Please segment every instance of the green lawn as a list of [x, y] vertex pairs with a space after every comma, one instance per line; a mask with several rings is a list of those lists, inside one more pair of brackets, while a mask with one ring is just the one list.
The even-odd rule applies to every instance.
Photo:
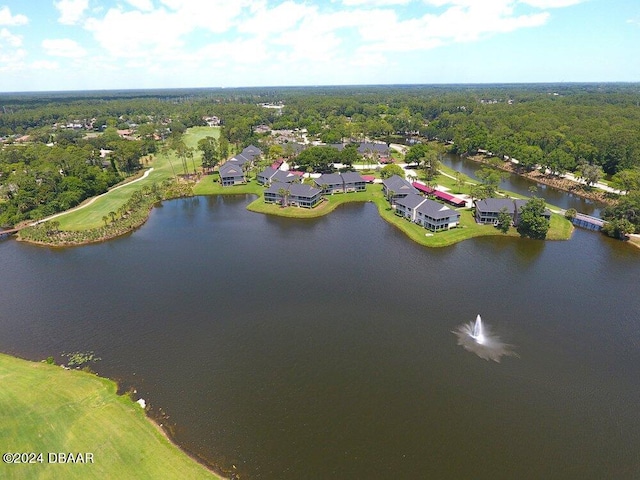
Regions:
[[217, 171], [215, 174], [205, 176], [197, 183], [193, 189], [194, 195], [226, 195], [249, 194], [262, 195], [264, 188], [254, 180], [250, 181], [246, 184], [223, 187], [220, 183]]
[[[369, 185], [366, 192], [331, 195], [314, 209], [291, 207], [283, 208], [277, 205], [265, 204], [262, 195], [264, 188], [253, 179], [245, 185], [222, 187], [218, 182], [218, 174], [203, 176], [193, 189], [195, 195], [244, 194], [253, 194], [259, 197], [247, 207], [252, 211], [261, 213], [294, 218], [310, 218], [326, 215], [343, 203], [371, 201], [375, 202], [382, 217], [402, 230], [415, 241], [425, 246], [446, 246], [468, 238], [486, 235], [504, 235], [491, 226], [477, 225], [469, 212], [462, 211], [460, 228], [445, 232], [434, 234], [395, 215], [382, 195], [380, 185]], [[160, 153], [154, 156], [149, 166], [154, 168], [147, 178], [129, 186], [112, 191], [86, 208], [70, 212], [58, 218], [61, 230], [81, 230], [103, 226], [103, 217], [108, 216], [111, 211], [117, 212], [118, 208], [125, 203], [135, 190], [151, 184], [183, 173], [181, 163], [173, 153]], [[452, 177], [457, 172], [445, 166], [441, 166], [442, 173], [436, 178], [437, 183], [450, 189], [452, 193], [469, 193], [471, 185], [477, 183], [470, 178], [463, 175], [464, 185], [460, 187]], [[204, 127], [195, 127], [187, 130], [184, 136], [185, 145], [196, 148], [199, 140], [208, 136], [219, 137], [220, 128]], [[571, 224], [562, 218], [554, 218], [548, 239], [570, 239], [572, 229]], [[196, 150], [194, 158], [197, 166], [200, 162], [200, 153]], [[527, 198], [507, 192], [501, 193], [519, 198]], [[513, 229], [507, 235], [517, 236], [517, 232]]]
[[[287, 207], [283, 207], [277, 204], [271, 204], [265, 203], [262, 196], [248, 205], [247, 209], [254, 212], [293, 218], [314, 218], [323, 216], [333, 211], [340, 205], [347, 203], [372, 201], [372, 195], [368, 192], [358, 192], [338, 194], [327, 196], [322, 202], [312, 209], [296, 207], [295, 206]], [[368, 190], [372, 188], [369, 185]]]
[[[467, 239], [480, 236], [505, 236], [520, 237], [516, 230], [513, 226], [506, 235], [491, 225], [481, 225], [476, 223], [471, 210], [461, 210], [460, 227], [435, 233], [428, 230], [395, 214], [388, 202], [383, 196], [381, 184], [367, 185], [367, 191], [347, 194], [337, 194], [329, 196], [320, 204], [312, 209], [293, 207], [284, 207], [274, 204], [266, 204], [262, 196], [252, 202], [246, 209], [255, 212], [293, 218], [311, 218], [323, 216], [331, 212], [341, 204], [352, 202], [371, 202], [375, 203], [382, 218], [397, 227], [415, 242], [428, 247], [441, 247], [448, 246]], [[547, 236], [548, 240], [566, 240], [570, 238], [573, 230], [571, 223], [559, 215], [553, 215], [550, 229]]]
[[[2, 384], [0, 391], [0, 410], [2, 414], [0, 425], [0, 445], [2, 452], [35, 452], [44, 454], [42, 463], [28, 464], [12, 464], [0, 463], [0, 478], [5, 479], [154, 479], [220, 479], [171, 443], [145, 415], [143, 409], [126, 396], [117, 396], [115, 382], [76, 370], [65, 370], [58, 366], [31, 362], [0, 354], [0, 377]], [[81, 464], [49, 464], [47, 452], [88, 453], [93, 454], [93, 463]]]
[[[146, 185], [151, 185], [156, 182], [161, 182], [166, 179], [173, 178], [174, 174], [179, 175], [185, 173], [181, 162], [173, 152], [167, 153], [160, 152], [153, 156], [152, 160], [147, 166], [154, 169], [145, 179], [127, 186], [111, 191], [96, 200], [89, 206], [77, 210], [73, 210], [55, 219], [60, 222], [61, 230], [85, 230], [99, 227], [104, 225], [102, 218], [109, 215], [111, 211], [116, 212], [131, 197], [132, 193]], [[196, 147], [199, 140], [209, 135], [217, 138], [219, 134], [219, 128], [211, 127], [195, 127], [187, 130], [183, 137], [185, 144], [191, 147]], [[196, 150], [194, 158], [196, 166], [200, 166], [200, 153]], [[188, 168], [192, 168], [190, 159]]]
[[198, 142], [202, 139], [210, 136], [219, 139], [220, 135], [220, 127], [193, 127], [188, 129], [183, 137], [183, 141], [185, 142], [186, 146], [192, 148], [197, 149]]

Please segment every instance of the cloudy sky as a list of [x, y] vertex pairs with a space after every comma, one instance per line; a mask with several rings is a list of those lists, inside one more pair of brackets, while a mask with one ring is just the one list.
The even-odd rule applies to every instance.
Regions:
[[201, 0], [0, 0], [0, 92], [23, 91], [134, 88], [436, 83], [640, 81], [640, 0]]

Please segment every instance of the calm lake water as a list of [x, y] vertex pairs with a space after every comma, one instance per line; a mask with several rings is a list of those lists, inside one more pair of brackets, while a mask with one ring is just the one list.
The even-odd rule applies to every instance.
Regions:
[[[204, 197], [169, 202], [154, 210], [148, 223], [130, 236], [99, 245], [67, 249], [44, 249], [9, 241], [0, 242], [0, 351], [36, 360], [70, 351], [94, 351], [102, 360], [93, 366], [100, 373], [136, 387], [142, 397], [168, 414], [179, 444], [227, 470], [235, 466], [243, 479], [352, 479], [639, 478], [640, 466], [640, 250], [593, 233], [577, 230], [569, 242], [541, 242], [504, 238], [482, 238], [438, 250], [419, 247], [381, 219], [372, 204], [348, 205], [316, 221], [280, 219], [247, 212], [247, 197]], [[464, 322], [473, 321], [477, 314], [520, 354], [497, 363], [485, 361], [457, 345], [452, 330]]]
[[[601, 211], [605, 206], [604, 204], [585, 199], [580, 197], [531, 180], [515, 174], [509, 174], [507, 178], [499, 184], [501, 189], [527, 196], [531, 196], [530, 187], [535, 186], [538, 190], [536, 195], [544, 198], [550, 204], [564, 209], [575, 208], [578, 212], [600, 217]], [[472, 178], [477, 179], [475, 174], [477, 170], [487, 167], [484, 164], [460, 157], [459, 155], [448, 154], [443, 156], [442, 161], [443, 164]]]

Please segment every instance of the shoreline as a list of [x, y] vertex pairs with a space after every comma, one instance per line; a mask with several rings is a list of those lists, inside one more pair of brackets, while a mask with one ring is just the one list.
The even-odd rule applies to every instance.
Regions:
[[523, 173], [519, 172], [510, 161], [504, 161], [502, 164], [496, 165], [488, 161], [488, 157], [481, 154], [469, 155], [462, 157], [477, 163], [491, 166], [503, 171], [525, 178], [537, 183], [546, 185], [551, 187], [577, 196], [588, 200], [600, 202], [607, 205], [611, 205], [615, 204], [615, 199], [610, 198], [606, 192], [595, 189], [591, 191], [585, 190], [585, 185], [563, 177], [552, 176], [541, 173], [539, 170]]
[[[238, 477], [231, 472], [227, 472], [215, 465], [180, 446], [150, 413], [152, 409], [147, 405], [142, 408], [128, 391], [123, 392], [118, 381], [99, 375], [91, 370], [87, 371], [81, 368], [64, 368], [60, 365], [24, 358], [12, 353], [0, 352], [0, 362], [10, 375], [16, 375], [18, 371], [26, 369], [30, 371], [37, 369], [36, 375], [40, 378], [43, 376], [54, 383], [71, 382], [69, 388], [76, 389], [78, 377], [84, 386], [90, 381], [91, 395], [107, 395], [109, 404], [116, 404], [129, 403], [124, 411], [119, 410], [115, 420], [135, 421], [135, 417], [141, 412], [145, 423], [162, 438], [166, 441], [166, 447], [153, 443], [153, 454], [158, 453], [164, 448], [169, 448], [179, 455], [184, 455], [184, 462], [192, 462], [187, 466], [193, 474], [197, 469], [202, 468], [202, 473], [208, 472], [211, 478], [222, 480], [232, 480]], [[127, 443], [112, 438], [105, 443], [113, 442], [109, 448], [119, 448]], [[96, 436], [94, 449], [99, 450], [104, 443], [99, 436]], [[29, 436], [19, 439], [32, 445]], [[52, 421], [57, 424], [65, 420], [56, 417]], [[47, 412], [38, 409], [37, 415], [42, 415]], [[46, 396], [45, 392], [35, 393], [40, 397]], [[140, 468], [133, 465], [128, 465], [131, 469]], [[60, 377], [71, 374], [72, 378]], [[59, 446], [47, 445], [47, 447], [56, 448]], [[88, 408], [79, 404], [79, 408]], [[58, 451], [64, 451], [65, 445]], [[123, 426], [132, 427], [128, 423]], [[67, 427], [74, 428], [72, 424]], [[49, 405], [46, 401], [43, 405]], [[101, 422], [105, 419], [101, 416]], [[101, 407], [105, 408], [104, 402]]]
[[[486, 225], [461, 225], [450, 230], [433, 233], [410, 222], [405, 221], [393, 213], [386, 212], [386, 204], [381, 192], [368, 190], [367, 192], [346, 193], [327, 196], [319, 206], [320, 210], [295, 207], [284, 207], [264, 203], [260, 196], [248, 204], [246, 208], [251, 212], [287, 218], [304, 219], [321, 217], [329, 214], [342, 205], [350, 203], [375, 203], [379, 216], [388, 223], [396, 227], [412, 241], [428, 248], [438, 248], [450, 246], [460, 242], [481, 236], [506, 236], [521, 238], [512, 232], [505, 234]], [[70, 248], [106, 242], [132, 233], [143, 226], [149, 218], [154, 207], [163, 201], [200, 196], [231, 195], [256, 195], [255, 191], [251, 190], [252, 185], [242, 185], [238, 191], [223, 191], [194, 193], [193, 187], [188, 195], [173, 196], [148, 205], [146, 213], [142, 216], [139, 211], [133, 212], [127, 217], [119, 220], [129, 221], [120, 227], [113, 224], [93, 230], [80, 231], [89, 236], [93, 233], [99, 232], [94, 238], [86, 238], [80, 241], [70, 241], [64, 240], [56, 242], [23, 238], [20, 232], [15, 240], [42, 247], [59, 248]], [[572, 237], [573, 228], [566, 235], [545, 240], [568, 240]], [[61, 231], [47, 236], [54, 239], [53, 235], [64, 236], [65, 232]], [[31, 228], [40, 228], [47, 224], [43, 223]], [[112, 232], [102, 231], [110, 227], [114, 228]], [[461, 213], [467, 212], [466, 208]], [[235, 187], [225, 187], [231, 189]]]

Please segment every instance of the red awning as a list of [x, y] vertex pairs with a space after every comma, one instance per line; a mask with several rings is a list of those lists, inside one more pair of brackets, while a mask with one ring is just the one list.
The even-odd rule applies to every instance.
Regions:
[[412, 185], [413, 187], [422, 192], [430, 195], [434, 195], [435, 197], [447, 202], [456, 206], [465, 206], [466, 204], [465, 200], [456, 197], [445, 192], [433, 189], [425, 185], [421, 184], [417, 182], [413, 182]]

